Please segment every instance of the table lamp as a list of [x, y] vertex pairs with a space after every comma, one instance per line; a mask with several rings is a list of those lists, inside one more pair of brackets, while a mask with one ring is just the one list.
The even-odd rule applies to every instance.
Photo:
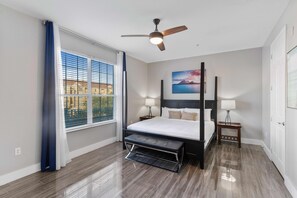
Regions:
[[149, 107], [149, 112], [148, 116], [151, 117], [152, 117], [152, 114], [151, 107], [155, 105], [155, 100], [150, 98], [146, 98], [145, 101], [145, 105]]
[[221, 109], [223, 109], [227, 111], [227, 114], [225, 118], [225, 122], [226, 126], [228, 124], [232, 125], [231, 124], [230, 110], [236, 109], [236, 104], [235, 100], [221, 100]]

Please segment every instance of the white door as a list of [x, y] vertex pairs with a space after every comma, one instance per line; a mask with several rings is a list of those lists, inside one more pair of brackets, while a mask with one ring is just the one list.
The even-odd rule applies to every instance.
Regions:
[[271, 121], [270, 127], [271, 135], [271, 155], [272, 160], [278, 169], [280, 173], [284, 176], [285, 170], [285, 106], [286, 108], [285, 100], [286, 88], [285, 84], [286, 74], [286, 28], [285, 26], [278, 36], [273, 42], [270, 49], [271, 51], [271, 61], [270, 65], [271, 69], [270, 82], [271, 88], [270, 99]]

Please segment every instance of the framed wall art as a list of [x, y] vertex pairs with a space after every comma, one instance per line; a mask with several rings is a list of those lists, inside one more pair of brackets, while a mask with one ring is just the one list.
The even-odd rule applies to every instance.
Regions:
[[[200, 76], [201, 74], [200, 69], [196, 69], [198, 70], [194, 70], [180, 71], [172, 72], [172, 93], [175, 94], [183, 94], [196, 93], [200, 93]], [[206, 71], [205, 74], [205, 88], [204, 92], [206, 92]]]

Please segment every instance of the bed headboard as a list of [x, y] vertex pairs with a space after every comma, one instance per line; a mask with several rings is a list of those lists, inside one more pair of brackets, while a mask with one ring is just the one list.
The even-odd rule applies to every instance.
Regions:
[[[200, 100], [169, 100], [163, 99], [163, 100], [161, 103], [161, 107], [176, 108], [195, 108], [199, 109], [200, 107]], [[216, 120], [217, 110], [217, 101], [215, 100], [205, 100], [205, 109], [212, 109], [211, 115], [211, 119]]]
[[[202, 109], [212, 109], [211, 114], [211, 118], [215, 123], [215, 131], [217, 131], [217, 102], [218, 82], [218, 78], [219, 77], [215, 76], [215, 83], [214, 96], [214, 100], [204, 100], [204, 93], [200, 93], [200, 100], [170, 100], [164, 99], [164, 84], [162, 79], [161, 82], [161, 87], [160, 116], [162, 113], [162, 107], [177, 108], [195, 108], [200, 109], [202, 106]], [[201, 72], [201, 79], [203, 83], [204, 79], [202, 75], [204, 76], [204, 63], [203, 63], [201, 68], [203, 72]], [[204, 123], [199, 122], [202, 124], [200, 127], [203, 131], [203, 138], [200, 139], [204, 139], [204, 127]], [[204, 105], [200, 103], [201, 98], [205, 101]], [[199, 88], [204, 91], [204, 84], [200, 84], [203, 85]], [[200, 117], [204, 117], [204, 111], [200, 111], [201, 116], [203, 112], [203, 116]], [[200, 135], [202, 134], [201, 132]]]

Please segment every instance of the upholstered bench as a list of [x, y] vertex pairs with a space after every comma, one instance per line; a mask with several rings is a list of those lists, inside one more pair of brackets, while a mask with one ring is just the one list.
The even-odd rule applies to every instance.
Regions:
[[[180, 169], [182, 165], [184, 153], [184, 143], [180, 141], [172, 140], [156, 137], [145, 135], [134, 134], [129, 136], [128, 136], [124, 139], [126, 147], [129, 151], [128, 156], [127, 154], [126, 159], [130, 159], [130, 155], [137, 152], [137, 148], [143, 148], [165, 153], [172, 154], [174, 155], [176, 160], [175, 162], [178, 166], [172, 170], [178, 172]], [[159, 163], [161, 162], [155, 163], [155, 161], [154, 160], [146, 160], [146, 162], [143, 162], [151, 165], [161, 167], [155, 164], [161, 164]], [[150, 157], [155, 158], [155, 160], [163, 160], [168, 162], [170, 160], [166, 159], [161, 159], [159, 155], [150, 155]], [[151, 161], [151, 163], [148, 163], [148, 161]], [[170, 168], [167, 170], [171, 170]]]

